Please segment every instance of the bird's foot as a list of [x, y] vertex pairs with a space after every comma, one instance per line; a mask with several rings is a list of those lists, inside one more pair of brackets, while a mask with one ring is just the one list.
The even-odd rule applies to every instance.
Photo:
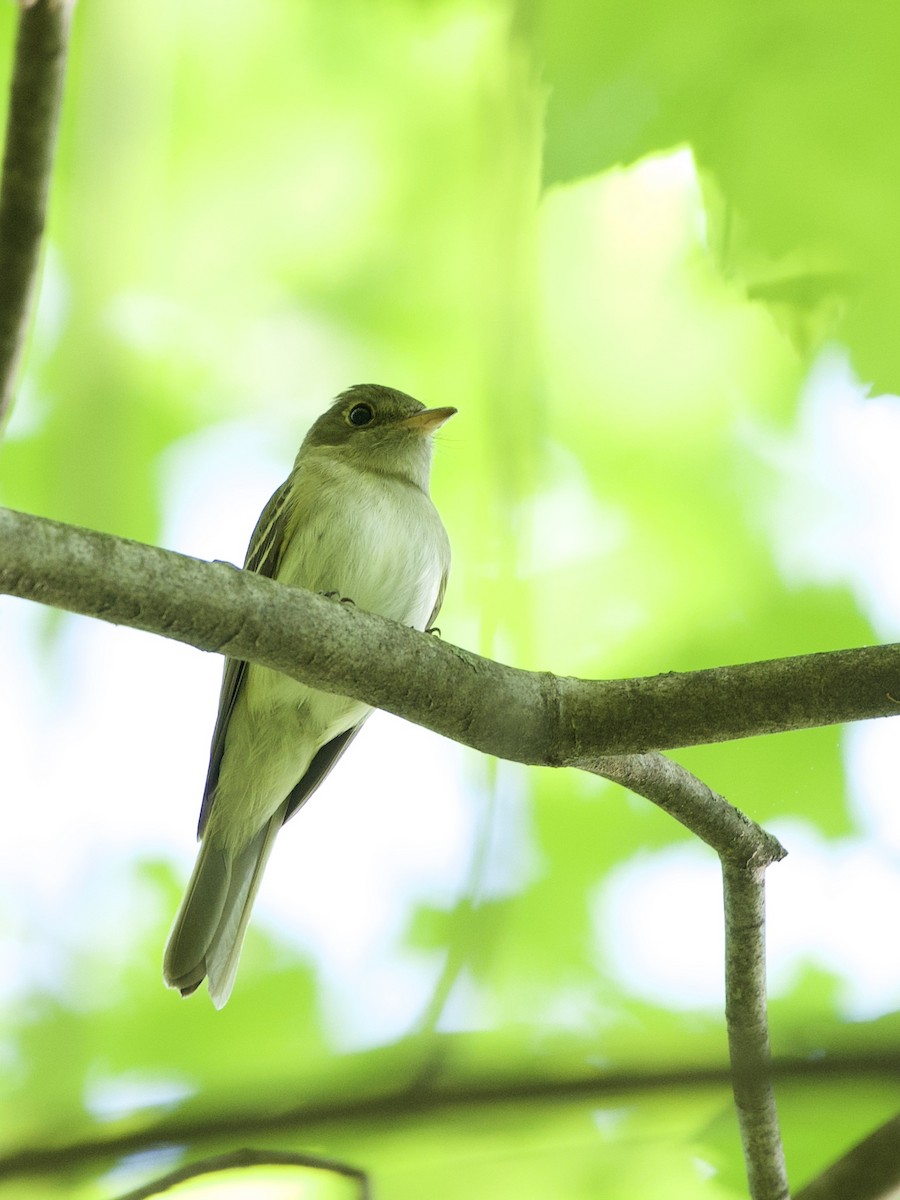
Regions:
[[439, 638], [441, 637], [441, 629], [436, 626], [432, 626], [424, 630], [428, 634], [433, 635]]
[[338, 591], [327, 591], [319, 593], [319, 594], [328, 599], [335, 600], [344, 605], [355, 606], [355, 601], [347, 597], [342, 597]]

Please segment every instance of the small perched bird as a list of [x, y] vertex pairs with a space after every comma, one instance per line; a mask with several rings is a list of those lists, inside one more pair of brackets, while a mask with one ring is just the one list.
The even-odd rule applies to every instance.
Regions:
[[[302, 444], [289, 477], [268, 502], [251, 537], [244, 567], [282, 582], [354, 602], [356, 606], [420, 630], [431, 627], [443, 599], [450, 562], [449, 538], [428, 493], [433, 433], [457, 411], [450, 407], [429, 409], [402, 392], [378, 385], [357, 385], [344, 392], [312, 426]], [[312, 794], [347, 747], [372, 710], [361, 702], [319, 691], [258, 665], [226, 659], [198, 833], [202, 845], [165, 951], [165, 983], [189, 996], [207, 976], [212, 1002], [221, 1009], [231, 992], [252, 905], [278, 830]]]

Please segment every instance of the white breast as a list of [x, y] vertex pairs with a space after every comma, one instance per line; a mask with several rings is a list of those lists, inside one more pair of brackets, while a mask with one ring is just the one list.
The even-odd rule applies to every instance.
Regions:
[[319, 592], [337, 592], [361, 608], [423, 630], [432, 613], [443, 578], [449, 568], [450, 550], [446, 533], [430, 498], [418, 488], [398, 478], [367, 473], [361, 477], [342, 462], [312, 463], [300, 495], [295, 528], [278, 574], [284, 582]]

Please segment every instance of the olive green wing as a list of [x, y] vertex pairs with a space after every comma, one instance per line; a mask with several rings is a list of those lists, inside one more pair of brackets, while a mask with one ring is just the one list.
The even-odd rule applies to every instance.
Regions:
[[287, 806], [284, 817], [284, 823], [300, 808], [324, 780], [361, 728], [369, 714], [367, 714], [358, 724], [338, 735], [320, 748], [313, 758], [305, 774], [289, 794]]
[[[287, 521], [290, 510], [290, 478], [275, 491], [265, 507], [251, 537], [243, 568], [274, 579], [283, 552]], [[246, 675], [248, 664], [241, 660], [226, 658], [216, 723], [211, 744], [210, 759], [198, 826], [198, 837], [201, 837], [208, 821], [214, 799], [229, 723]]]

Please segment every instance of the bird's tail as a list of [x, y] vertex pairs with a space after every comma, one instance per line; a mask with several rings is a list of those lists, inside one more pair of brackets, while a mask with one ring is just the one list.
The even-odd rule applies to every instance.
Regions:
[[164, 977], [168, 986], [179, 989], [184, 996], [191, 994], [208, 974], [210, 995], [216, 1008], [221, 1009], [228, 999], [233, 986], [243, 941], [253, 904], [265, 866], [284, 816], [282, 806], [244, 848], [236, 853], [217, 847], [208, 831], [201, 845], [194, 870], [167, 944], [164, 959]]

